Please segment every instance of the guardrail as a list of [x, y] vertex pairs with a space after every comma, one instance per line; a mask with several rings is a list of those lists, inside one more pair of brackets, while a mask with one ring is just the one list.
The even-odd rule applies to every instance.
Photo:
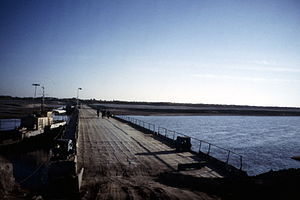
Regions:
[[129, 122], [133, 124], [144, 128], [147, 129], [155, 134], [158, 134], [174, 141], [175, 142], [178, 136], [188, 137], [191, 138], [191, 143], [192, 145], [191, 150], [196, 153], [201, 154], [199, 153], [205, 154], [223, 162], [227, 164], [235, 167], [241, 170], [242, 170], [243, 166], [243, 156], [230, 150], [200, 139], [189, 136], [163, 127], [158, 127], [154, 124], [143, 121], [132, 117], [126, 116], [114, 116], [116, 117]]
[[154, 133], [156, 132], [156, 128], [155, 124], [150, 123], [134, 118], [126, 116], [117, 116], [117, 117], [136, 125], [149, 130]]

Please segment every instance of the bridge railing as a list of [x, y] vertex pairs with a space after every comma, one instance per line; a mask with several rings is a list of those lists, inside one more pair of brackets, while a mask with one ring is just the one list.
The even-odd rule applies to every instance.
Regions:
[[218, 159], [226, 163], [234, 166], [242, 170], [243, 156], [230, 150], [211, 143], [200, 139], [196, 138], [177, 132], [176, 131], [167, 129], [163, 127], [158, 127], [158, 134], [162, 135], [170, 139], [175, 140], [176, 140], [177, 136], [180, 136], [187, 137], [191, 138], [191, 143], [192, 145], [191, 150], [197, 153], [203, 153]]
[[134, 118], [127, 116], [117, 116], [117, 117], [136, 125], [149, 130], [154, 133], [155, 133], [156, 129], [156, 128], [155, 124], [149, 123], [139, 119]]
[[157, 127], [157, 130], [155, 124], [149, 123], [142, 120], [127, 116], [115, 116], [118, 118], [122, 119], [131, 123], [149, 130], [154, 133], [156, 133], [172, 140], [176, 141], [178, 135], [179, 136], [187, 137], [191, 138], [191, 142], [192, 146], [191, 149], [192, 151], [200, 154], [201, 153], [205, 154], [212, 157], [225, 163], [233, 166], [241, 170], [242, 170], [243, 166], [243, 156], [230, 150], [200, 139], [189, 136], [163, 127]]

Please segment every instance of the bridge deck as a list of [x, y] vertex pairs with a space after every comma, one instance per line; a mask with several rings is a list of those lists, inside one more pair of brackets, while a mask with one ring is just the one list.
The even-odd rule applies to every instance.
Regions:
[[[180, 189], [161, 184], [155, 180], [161, 173], [168, 172], [176, 172], [178, 163], [194, 163], [200, 160], [189, 152], [179, 153], [168, 146], [153, 138], [151, 135], [142, 133], [129, 126], [114, 119], [107, 119], [97, 118], [95, 110], [84, 106], [80, 111], [79, 116], [78, 151], [78, 161], [79, 167], [84, 167], [83, 184], [83, 191], [90, 191], [85, 193], [85, 198], [94, 198], [97, 196], [102, 199], [124, 199], [128, 198], [139, 199], [155, 198], [182, 199], [212, 199], [207, 194], [199, 192], [193, 192], [186, 189]], [[200, 169], [181, 172], [187, 174], [200, 177], [223, 177], [218, 173], [207, 166]]]

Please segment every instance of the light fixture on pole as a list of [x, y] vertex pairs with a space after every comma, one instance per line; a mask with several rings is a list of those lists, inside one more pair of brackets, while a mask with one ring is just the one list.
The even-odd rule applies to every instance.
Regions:
[[34, 98], [36, 98], [36, 88], [41, 85], [37, 83], [34, 83], [31, 85], [35, 87], [34, 94]]
[[78, 109], [79, 101], [79, 90], [82, 90], [82, 88], [78, 88], [77, 91], [77, 107]]
[[45, 95], [45, 88], [46, 87], [42, 86], [42, 96], [41, 109], [42, 114], [44, 111]]
[[[35, 101], [36, 95], [36, 90], [38, 86], [39, 86], [41, 85], [37, 83], [33, 83], [32, 86], [34, 86], [34, 95], [33, 100], [34, 101]], [[32, 107], [33, 107], [33, 111], [34, 113], [35, 105], [33, 101]]]

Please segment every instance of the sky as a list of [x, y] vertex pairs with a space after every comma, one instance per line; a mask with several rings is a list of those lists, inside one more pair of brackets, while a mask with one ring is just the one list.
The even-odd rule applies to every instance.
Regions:
[[[78, 87], [83, 88], [79, 93], [79, 98], [87, 99], [169, 102], [248, 105], [267, 106], [287, 106], [300, 107], [300, 1], [296, 0], [161, 0], [125, 0], [99, 0], [95, 1], [41, 0], [0, 0], [0, 95], [7, 95], [23, 97], [34, 96], [34, 88], [31, 83], [39, 83], [45, 87], [46, 96], [62, 98], [76, 97]], [[41, 96], [41, 87], [36, 94]]]

